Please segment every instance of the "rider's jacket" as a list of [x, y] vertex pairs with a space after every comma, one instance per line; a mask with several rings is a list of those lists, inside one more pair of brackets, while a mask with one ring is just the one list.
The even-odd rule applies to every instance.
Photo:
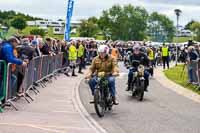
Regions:
[[130, 65], [133, 67], [137, 67], [137, 65], [138, 67], [138, 63], [133, 62], [135, 61], [139, 61], [140, 63], [139, 64], [142, 65], [143, 65], [148, 67], [150, 62], [147, 56], [148, 55], [146, 55], [142, 53], [141, 53], [137, 55], [133, 54], [130, 56]]
[[112, 56], [107, 56], [103, 59], [102, 59], [98, 56], [94, 58], [88, 72], [87, 77], [91, 77], [91, 75], [95, 72], [104, 72], [107, 74], [105, 75], [116, 74], [114, 75], [119, 74], [119, 68], [118, 70], [117, 60], [111, 57]]

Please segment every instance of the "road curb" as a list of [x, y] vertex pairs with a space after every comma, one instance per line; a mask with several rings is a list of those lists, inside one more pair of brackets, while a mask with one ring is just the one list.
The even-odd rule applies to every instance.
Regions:
[[181, 85], [177, 84], [166, 77], [164, 73], [161, 69], [156, 69], [155, 74], [155, 76], [158, 82], [167, 88], [175, 92], [180, 95], [187, 97], [187, 98], [192, 100], [198, 103], [200, 103], [200, 96], [192, 91], [187, 89], [187, 88], [182, 87]]
[[76, 84], [75, 88], [73, 89], [72, 96], [72, 100], [75, 106], [75, 107], [81, 116], [88, 124], [96, 133], [109, 133], [101, 127], [92, 117], [87, 111], [81, 101], [79, 93], [79, 86], [82, 80], [83, 80], [83, 76], [82, 78], [80, 78], [78, 82]]

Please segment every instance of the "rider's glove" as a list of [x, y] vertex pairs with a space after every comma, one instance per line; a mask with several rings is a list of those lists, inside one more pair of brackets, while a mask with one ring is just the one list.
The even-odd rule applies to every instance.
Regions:
[[112, 74], [112, 75], [116, 77], [119, 76], [119, 73], [115, 72]]

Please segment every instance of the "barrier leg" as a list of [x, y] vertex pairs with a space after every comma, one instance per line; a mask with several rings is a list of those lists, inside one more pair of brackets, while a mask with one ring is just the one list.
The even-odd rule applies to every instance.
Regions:
[[30, 101], [34, 101], [32, 97], [27, 93], [25, 93], [25, 97], [26, 96], [30, 99], [32, 100]]
[[18, 98], [23, 97], [26, 101], [27, 103], [31, 103], [30, 102], [26, 97], [25, 94], [23, 94], [17, 97], [20, 97]]
[[12, 106], [17, 112], [18, 110], [16, 106], [15, 106], [11, 100], [10, 100], [6, 101], [7, 102], [3, 105], [2, 106], [2, 107], [9, 106], [9, 107]]
[[45, 87], [43, 83], [42, 82], [42, 81], [39, 83], [42, 88], [44, 88]]
[[32, 89], [33, 87], [33, 91], [34, 89], [37, 93], [41, 93], [40, 92], [37, 88], [37, 87], [33, 85]]
[[33, 87], [29, 89], [32, 90], [35, 94], [36, 96], [38, 94], [34, 88]]
[[53, 74], [54, 79], [57, 80], [57, 76], [56, 78], [57, 74], [55, 71]]
[[46, 86], [46, 85], [44, 81], [41, 81], [42, 84], [45, 88]]

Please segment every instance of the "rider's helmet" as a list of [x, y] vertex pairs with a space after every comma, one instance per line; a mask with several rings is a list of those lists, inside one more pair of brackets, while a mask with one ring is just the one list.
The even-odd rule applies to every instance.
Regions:
[[101, 54], [103, 54], [108, 55], [109, 53], [109, 47], [106, 45], [100, 45], [98, 49], [98, 53]]
[[133, 53], [137, 55], [140, 53], [140, 46], [139, 45], [135, 45], [133, 48]]
[[145, 46], [143, 46], [140, 48], [140, 52], [143, 53], [147, 53], [147, 50]]

